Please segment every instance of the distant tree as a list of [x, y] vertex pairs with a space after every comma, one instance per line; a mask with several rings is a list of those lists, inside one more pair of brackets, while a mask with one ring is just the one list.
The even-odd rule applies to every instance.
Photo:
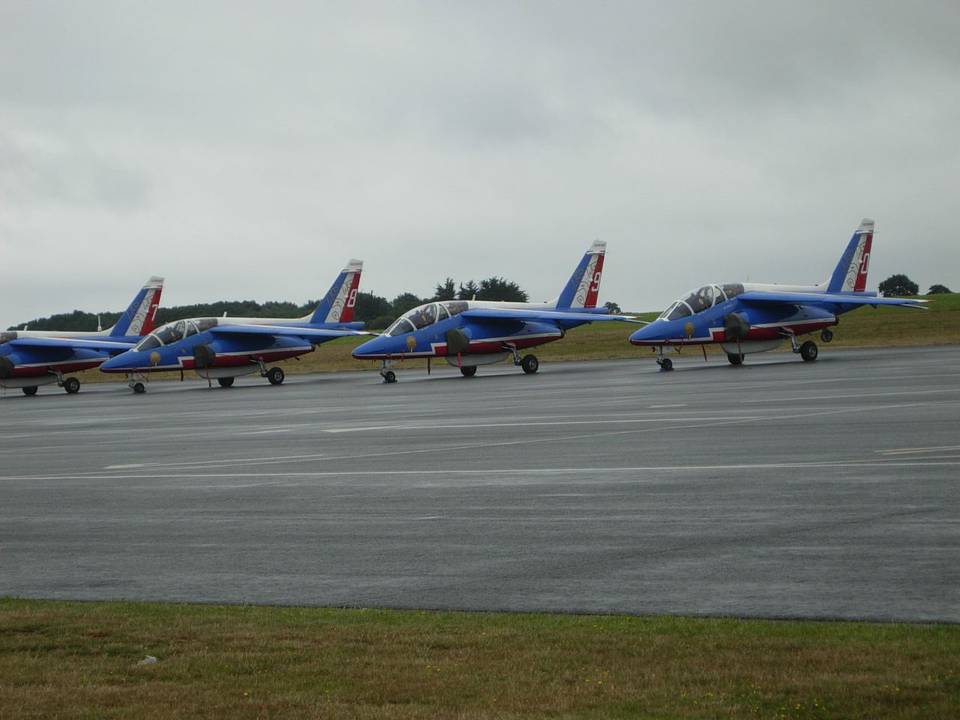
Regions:
[[944, 285], [940, 284], [933, 284], [929, 289], [927, 294], [931, 295], [940, 294], [949, 294], [953, 292], [950, 289]]
[[387, 315], [379, 316], [366, 322], [366, 329], [373, 330], [383, 330], [391, 324], [395, 318], [389, 314]]
[[518, 284], [514, 282], [505, 280], [504, 278], [495, 276], [481, 281], [477, 295], [478, 300], [500, 301], [513, 302], [527, 302], [528, 298], [528, 294], [520, 288]]
[[614, 302], [609, 301], [604, 304], [604, 306], [610, 314], [622, 314], [621, 308], [618, 304]]
[[399, 295], [391, 302], [391, 313], [393, 317], [397, 317], [416, 307], [424, 302], [422, 299], [411, 293], [407, 292]]
[[462, 282], [459, 286], [459, 289], [457, 293], [457, 299], [462, 300], [470, 300], [476, 297], [480, 289], [474, 281], [470, 280], [465, 286]]
[[919, 286], [908, 278], [905, 274], [895, 274], [879, 284], [879, 290], [883, 296], [890, 297], [910, 296], [917, 295], [919, 291]]
[[392, 316], [392, 305], [386, 298], [362, 291], [358, 293], [355, 309], [355, 320], [364, 322], [369, 324], [375, 319], [384, 316]]
[[447, 277], [443, 282], [436, 285], [434, 296], [433, 300], [444, 301], [456, 299], [456, 288], [453, 278]]

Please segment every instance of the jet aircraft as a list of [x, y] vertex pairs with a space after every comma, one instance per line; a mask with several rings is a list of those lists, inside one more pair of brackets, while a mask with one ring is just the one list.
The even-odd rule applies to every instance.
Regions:
[[663, 356], [664, 347], [702, 346], [706, 360], [706, 344], [720, 344], [732, 365], [741, 365], [746, 354], [771, 350], [787, 339], [804, 361], [815, 361], [818, 355], [818, 346], [813, 340], [799, 341], [798, 336], [819, 331], [821, 340], [828, 344], [833, 338], [831, 327], [838, 324], [840, 315], [864, 305], [890, 305], [923, 309], [923, 301], [913, 299], [878, 297], [876, 293], [865, 291], [874, 231], [874, 221], [865, 218], [852, 237], [829, 279], [816, 285], [800, 286], [737, 283], [705, 285], [672, 304], [653, 322], [629, 336], [633, 345], [654, 347], [657, 352], [657, 362], [663, 370], [672, 370], [672, 359]]
[[209, 381], [215, 378], [221, 387], [232, 387], [236, 377], [257, 372], [275, 386], [281, 384], [285, 376], [281, 367], [266, 367], [270, 363], [298, 356], [313, 350], [316, 345], [344, 336], [370, 335], [360, 330], [364, 323], [353, 322], [354, 313], [363, 262], [352, 260], [341, 272], [314, 312], [301, 318], [196, 318], [177, 320], [159, 328], [130, 349], [105, 362], [101, 367], [102, 372], [127, 374], [129, 387], [137, 394], [145, 392], [146, 373], [160, 371], [181, 371], [192, 370]]
[[64, 374], [95, 368], [110, 357], [129, 349], [145, 335], [152, 331], [163, 288], [163, 278], [152, 276], [136, 295], [114, 327], [100, 331], [39, 331], [21, 330], [0, 332], [0, 387], [19, 387], [25, 395], [31, 396], [36, 394], [40, 385], [56, 383], [71, 395], [80, 390], [79, 379]]
[[595, 321], [632, 321], [628, 316], [607, 314], [606, 309], [596, 307], [607, 243], [596, 241], [584, 255], [557, 300], [546, 303], [531, 303], [451, 300], [432, 302], [414, 308], [396, 320], [383, 334], [360, 345], [353, 352], [354, 358], [382, 360], [381, 375], [386, 383], [396, 382], [396, 373], [392, 368], [395, 362], [407, 358], [428, 358], [441, 357], [467, 377], [474, 376], [479, 365], [496, 363], [509, 358], [527, 374], [537, 373], [539, 362], [534, 354], [522, 354], [522, 350], [561, 339], [569, 329]]

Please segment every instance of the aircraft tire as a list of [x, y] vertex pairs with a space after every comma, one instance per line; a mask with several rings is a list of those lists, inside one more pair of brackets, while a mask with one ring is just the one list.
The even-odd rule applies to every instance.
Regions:
[[659, 362], [661, 370], [669, 372], [673, 370], [673, 364], [671, 358], [662, 358]]
[[135, 382], [131, 387], [135, 394], [143, 394], [146, 392], [146, 388], [143, 382]]
[[267, 372], [266, 376], [270, 384], [274, 385], [278, 385], [282, 384], [285, 378], [285, 374], [281, 367], [272, 367]]
[[461, 374], [465, 377], [472, 377], [476, 375], [477, 370], [477, 366], [463, 366], [460, 368]]
[[63, 386], [64, 389], [67, 394], [75, 394], [79, 392], [80, 388], [80, 382], [74, 377], [69, 377], [64, 381]]
[[22, 391], [25, 396], [35, 396], [38, 391], [38, 386], [27, 386], [22, 388]]
[[388, 384], [392, 384], [397, 382], [397, 378], [395, 372], [391, 370], [387, 370], [382, 373], [384, 383]]
[[736, 366], [741, 366], [745, 357], [741, 354], [728, 353], [727, 355], [728, 361], [731, 365]]
[[832, 341], [834, 334], [829, 328], [826, 328], [821, 331], [820, 336], [821, 340], [825, 343], [829, 343]]
[[216, 379], [220, 387], [227, 388], [233, 386], [235, 379], [234, 377], [221, 377]]
[[801, 345], [799, 353], [804, 361], [809, 362], [815, 361], [818, 356], [818, 346], [812, 341], [806, 341]]
[[525, 374], [535, 374], [539, 368], [539, 362], [535, 355], [529, 354], [522, 358], [520, 365]]

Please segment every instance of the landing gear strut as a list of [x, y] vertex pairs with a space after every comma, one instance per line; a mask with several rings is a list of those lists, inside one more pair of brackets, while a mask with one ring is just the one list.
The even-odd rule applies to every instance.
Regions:
[[818, 348], [815, 342], [808, 340], [800, 345], [795, 335], [790, 334], [789, 338], [791, 342], [793, 353], [799, 353], [804, 362], [811, 362], [816, 360], [818, 355]]
[[658, 347], [656, 362], [660, 367], [661, 371], [668, 372], [673, 370], [673, 364], [671, 359], [663, 356], [664, 349], [662, 345]]
[[535, 374], [539, 368], [539, 361], [537, 357], [531, 353], [521, 357], [518, 348], [514, 345], [505, 343], [504, 347], [512, 352], [514, 365], [520, 367], [525, 374]]
[[391, 368], [393, 364], [391, 360], [383, 359], [380, 374], [385, 384], [392, 384], [397, 382], [397, 377], [395, 372]]
[[128, 373], [127, 377], [128, 383], [128, 387], [130, 387], [135, 394], [143, 394], [146, 392], [146, 388], [145, 384], [146, 376], [140, 373]]

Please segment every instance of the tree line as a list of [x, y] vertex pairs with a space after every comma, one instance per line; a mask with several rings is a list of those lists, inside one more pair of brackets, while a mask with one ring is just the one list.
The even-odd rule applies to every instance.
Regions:
[[[526, 303], [528, 295], [517, 283], [495, 276], [478, 282], [472, 280], [459, 284], [449, 277], [438, 283], [432, 296], [421, 297], [409, 292], [401, 293], [391, 300], [368, 292], [359, 291], [355, 308], [355, 320], [365, 322], [370, 329], [383, 329], [396, 318], [418, 305], [435, 300], [496, 300]], [[164, 307], [158, 308], [156, 320], [157, 326], [180, 319], [195, 317], [269, 317], [287, 318], [300, 317], [313, 312], [320, 300], [310, 300], [300, 305], [287, 301], [269, 301], [261, 303], [251, 300], [240, 300]], [[107, 328], [115, 324], [123, 312], [106, 311], [98, 314], [78, 310], [68, 313], [61, 313], [19, 324], [8, 329], [14, 330], [26, 327], [32, 330], [96, 331], [99, 317], [100, 327]]]

